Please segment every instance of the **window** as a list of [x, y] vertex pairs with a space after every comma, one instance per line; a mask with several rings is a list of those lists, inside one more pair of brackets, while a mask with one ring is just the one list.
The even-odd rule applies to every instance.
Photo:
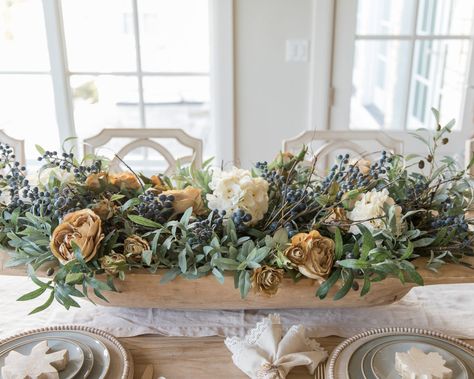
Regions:
[[456, 127], [460, 129], [471, 105], [466, 101], [472, 73], [472, 53], [474, 0], [353, 0], [349, 1], [337, 1], [334, 55], [333, 85], [335, 92], [335, 102], [331, 115], [331, 128], [370, 129], [393, 131], [414, 130], [421, 127], [432, 128], [434, 123], [429, 108], [435, 107], [447, 118], [455, 118], [459, 121]]
[[53, 87], [48, 52], [45, 24], [41, 2], [36, 0], [28, 1], [12, 1], [0, 0], [0, 129], [4, 129], [7, 134], [17, 138], [31, 137], [26, 142], [26, 156], [31, 157], [37, 155], [34, 144], [59, 145], [58, 127], [56, 122]]
[[[209, 0], [11, 0], [0, 0], [0, 127], [13, 137], [25, 139], [27, 161], [38, 155], [33, 145], [38, 144], [59, 149], [60, 141], [74, 133], [80, 140], [94, 135], [104, 128], [136, 127], [145, 128], [181, 128], [191, 135], [206, 140], [212, 132], [210, 116], [210, 75]], [[206, 143], [205, 155], [214, 155], [213, 144]], [[142, 150], [136, 154], [136, 159], [145, 159], [147, 152]]]

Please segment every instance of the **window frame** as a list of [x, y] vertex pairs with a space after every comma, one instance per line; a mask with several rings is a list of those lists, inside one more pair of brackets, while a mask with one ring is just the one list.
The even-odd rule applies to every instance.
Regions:
[[[313, 0], [312, 60], [311, 73], [311, 80], [308, 130], [349, 130], [356, 132], [360, 129], [349, 129], [349, 123], [351, 90], [356, 24], [357, 0]], [[462, 95], [462, 100], [460, 119], [456, 121], [462, 127], [453, 133], [457, 142], [462, 143], [474, 133], [474, 26], [469, 37], [472, 41], [468, 57], [468, 74], [466, 80], [465, 90]], [[415, 40], [430, 40], [437, 39], [437, 35], [420, 37], [420, 33], [402, 37], [403, 40], [410, 40], [414, 44]], [[396, 138], [406, 139], [409, 130], [384, 130], [390, 135]], [[343, 74], [337, 72], [335, 66], [341, 62], [351, 68]], [[466, 39], [466, 36], [449, 35], [446, 39]], [[409, 99], [407, 99], [405, 121], [410, 110]], [[342, 17], [338, 10], [342, 3], [345, 8]], [[340, 107], [344, 98], [346, 107]], [[419, 0], [415, 4], [418, 10]], [[346, 118], [341, 122], [341, 116]], [[349, 107], [346, 105], [349, 98]], [[414, 50], [412, 56], [416, 56]], [[391, 39], [392, 35], [386, 38]]]
[[[74, 116], [74, 107], [70, 81], [71, 75], [103, 75], [132, 76], [137, 78], [138, 86], [138, 103], [140, 127], [147, 127], [143, 85], [143, 77], [148, 76], [208, 76], [210, 81], [210, 119], [213, 141], [204, 141], [220, 148], [216, 152], [216, 161], [234, 161], [234, 129], [233, 82], [233, 0], [209, 0], [210, 67], [208, 72], [146, 72], [142, 70], [140, 36], [140, 24], [138, 9], [138, 0], [130, 0], [132, 8], [132, 25], [133, 29], [136, 55], [136, 69], [132, 72], [114, 72], [110, 71], [98, 72], [74, 72], [69, 70], [61, 5], [61, 0], [42, 0], [46, 37], [51, 70], [40, 73], [50, 75], [53, 88], [55, 112], [60, 142], [72, 137], [77, 137]], [[65, 143], [66, 148], [74, 147], [81, 156], [82, 150], [77, 139], [70, 139]], [[34, 72], [12, 71], [1, 74], [29, 74]]]

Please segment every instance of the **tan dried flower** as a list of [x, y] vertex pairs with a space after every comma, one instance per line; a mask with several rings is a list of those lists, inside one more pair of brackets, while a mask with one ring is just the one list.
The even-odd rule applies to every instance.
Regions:
[[129, 190], [136, 190], [140, 189], [141, 186], [139, 181], [136, 176], [136, 175], [131, 172], [121, 172], [123, 173], [113, 174], [109, 174], [109, 183], [115, 186]]
[[193, 213], [197, 215], [205, 214], [206, 209], [203, 203], [200, 189], [189, 186], [183, 189], [177, 190], [168, 190], [161, 193], [167, 196], [171, 195], [174, 197], [173, 204], [174, 215], [181, 214], [185, 212], [188, 208], [193, 207]]
[[282, 281], [284, 272], [282, 269], [278, 269], [268, 266], [263, 266], [258, 268], [253, 271], [252, 280], [252, 284], [255, 289], [267, 295], [275, 295]]
[[91, 209], [104, 221], [105, 221], [113, 217], [114, 214], [117, 207], [116, 206], [113, 201], [111, 201], [107, 199], [104, 199], [100, 201]]
[[335, 244], [333, 240], [323, 236], [318, 231], [314, 230], [306, 234], [308, 235], [304, 238], [304, 243], [306, 251], [306, 260], [304, 264], [298, 266], [299, 271], [305, 276], [311, 278], [321, 280], [327, 278], [330, 273], [334, 263], [335, 255]]
[[142, 259], [142, 254], [145, 250], [149, 250], [150, 248], [148, 241], [137, 235], [133, 235], [126, 238], [124, 242], [124, 252], [126, 257], [133, 262], [140, 263]]
[[108, 274], [113, 275], [117, 275], [120, 271], [124, 271], [127, 267], [126, 261], [126, 257], [122, 254], [116, 253], [114, 252], [109, 255], [106, 255], [100, 258], [100, 262], [101, 268], [105, 270]]
[[93, 173], [91, 174], [86, 178], [85, 185], [91, 189], [95, 190], [99, 190], [101, 187], [101, 185], [108, 183], [108, 174], [105, 172], [100, 172], [98, 173]]
[[72, 245], [73, 242], [80, 248], [83, 258], [86, 262], [91, 260], [96, 254], [100, 243], [105, 236], [102, 232], [101, 219], [91, 209], [84, 209], [67, 214], [64, 218], [62, 223], [54, 229], [50, 243], [50, 247], [53, 254], [63, 264], [75, 259], [75, 257]]
[[304, 241], [307, 235], [306, 233], [299, 233], [291, 238], [291, 245], [285, 250], [284, 254], [294, 266], [299, 266], [305, 263], [307, 254], [306, 249], [306, 245]]

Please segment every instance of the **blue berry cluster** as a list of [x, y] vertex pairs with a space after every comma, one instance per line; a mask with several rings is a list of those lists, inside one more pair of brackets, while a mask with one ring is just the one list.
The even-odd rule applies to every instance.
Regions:
[[250, 222], [252, 220], [252, 216], [241, 209], [239, 209], [234, 212], [233, 212], [231, 216], [232, 220], [236, 227], [237, 231], [242, 232], [246, 230], [247, 228], [246, 223]]
[[194, 235], [188, 240], [191, 245], [199, 244], [200, 245], [207, 245], [212, 238], [214, 229], [212, 224], [209, 220], [205, 219], [206, 220], [196, 221], [190, 225], [190, 229]]
[[150, 219], [161, 224], [165, 223], [171, 216], [174, 212], [173, 206], [173, 202], [175, 199], [173, 195], [166, 195], [164, 194], [156, 195], [150, 191], [146, 193], [139, 196], [140, 203], [134, 208], [140, 216]]
[[74, 157], [74, 153], [69, 153], [63, 152], [60, 157], [56, 151], [46, 151], [42, 156], [38, 157], [38, 161], [44, 161], [51, 166], [55, 166], [59, 168], [68, 172], [73, 172], [76, 178], [81, 179], [79, 178], [85, 179], [89, 174], [101, 172], [102, 167], [102, 162], [99, 160], [95, 160], [89, 165], [79, 165], [75, 162]]
[[290, 213], [291, 217], [295, 217], [303, 211], [309, 207], [307, 203], [310, 199], [308, 190], [302, 189], [292, 190], [294, 189], [289, 189], [284, 195], [285, 199], [291, 207]]
[[[298, 229], [295, 225], [295, 221], [291, 222], [288, 221], [283, 224], [283, 226], [286, 230], [290, 238], [294, 236], [294, 235], [298, 233]], [[270, 224], [269, 228], [269, 232], [273, 233], [274, 232], [280, 227], [280, 223], [277, 221], [275, 221]]]
[[426, 191], [429, 186], [429, 183], [419, 181], [413, 185], [409, 187], [407, 187], [407, 196], [409, 200], [413, 200], [417, 203], [422, 199], [421, 195]]
[[333, 182], [337, 182], [339, 185], [339, 191], [337, 194], [337, 200], [340, 200], [345, 192], [355, 189], [369, 186], [374, 181], [378, 179], [383, 175], [387, 173], [387, 165], [392, 162], [392, 158], [388, 156], [386, 151], [382, 151], [381, 155], [378, 161], [373, 162], [369, 167], [369, 171], [366, 173], [361, 172], [357, 166], [353, 164], [349, 164], [350, 155], [346, 153], [345, 155], [338, 155], [336, 164], [332, 166], [328, 175], [322, 180], [321, 185], [316, 188], [324, 193], [328, 190]]
[[[60, 189], [55, 187], [50, 191], [46, 190], [42, 191], [36, 186], [32, 186], [24, 173], [26, 168], [16, 161], [12, 149], [6, 144], [0, 143], [0, 165], [10, 171], [4, 176], [0, 175], [0, 180], [2, 180], [10, 194], [11, 200], [6, 206], [7, 211], [11, 212], [18, 208], [22, 211], [28, 211], [37, 216], [53, 216], [59, 218], [71, 211], [79, 209], [80, 203], [75, 193], [68, 188]], [[56, 162], [53, 164], [61, 169], [69, 171], [70, 167], [65, 165], [55, 158], [58, 154], [55, 152], [45, 152], [41, 160], [46, 159], [49, 163]], [[68, 159], [72, 159], [72, 154], [66, 154]], [[82, 196], [83, 201], [87, 201], [87, 196]]]
[[191, 231], [192, 229], [193, 235], [188, 242], [192, 245], [196, 244], [203, 245], [208, 244], [211, 240], [214, 232], [222, 232], [222, 228], [224, 223], [224, 220], [226, 213], [225, 209], [220, 212], [215, 208], [210, 214], [208, 218], [203, 220], [193, 222], [190, 226]]
[[270, 170], [268, 167], [268, 162], [266, 161], [262, 161], [264, 162], [257, 162], [255, 166], [255, 167], [261, 171], [261, 177], [271, 184], [281, 185], [285, 183], [287, 179], [286, 178], [285, 176], [278, 173], [277, 170], [273, 169]]
[[451, 216], [439, 218], [432, 222], [431, 225], [434, 229], [445, 227], [454, 228], [458, 231], [462, 233], [468, 231], [468, 224], [465, 219], [463, 215], [461, 216]]
[[[67, 213], [81, 209], [81, 203], [76, 194], [67, 187], [61, 190], [56, 187], [49, 191], [40, 191], [38, 187], [34, 187], [28, 192], [27, 196], [30, 201], [30, 211], [34, 214], [40, 216], [53, 216], [57, 218], [61, 218]], [[87, 197], [82, 196], [82, 200], [87, 202]]]

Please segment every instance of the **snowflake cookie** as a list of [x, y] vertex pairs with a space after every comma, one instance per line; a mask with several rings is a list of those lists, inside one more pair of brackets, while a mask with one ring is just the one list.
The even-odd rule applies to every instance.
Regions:
[[395, 367], [398, 373], [401, 375], [402, 379], [452, 379], [452, 370], [445, 366], [446, 361], [442, 358], [440, 354], [433, 352], [426, 353], [414, 347], [413, 347], [407, 352], [397, 352], [395, 358]]

